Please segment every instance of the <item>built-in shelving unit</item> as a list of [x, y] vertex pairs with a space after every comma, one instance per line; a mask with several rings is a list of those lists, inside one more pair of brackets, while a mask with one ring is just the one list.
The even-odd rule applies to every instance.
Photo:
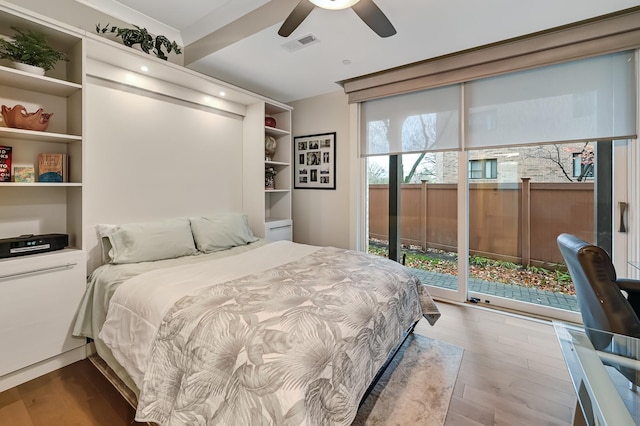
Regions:
[[[86, 256], [83, 250], [82, 223], [83, 187], [83, 119], [84, 41], [81, 35], [67, 28], [42, 21], [40, 17], [30, 16], [9, 6], [0, 5], [0, 35], [10, 37], [15, 33], [14, 29], [44, 31], [52, 47], [66, 53], [69, 60], [57, 62], [55, 69], [42, 76], [17, 70], [6, 60], [0, 61], [0, 104], [12, 108], [19, 104], [25, 107], [27, 112], [34, 113], [40, 108], [52, 115], [47, 131], [33, 131], [7, 127], [5, 122], [0, 123], [0, 146], [12, 147], [12, 165], [33, 165], [36, 178], [32, 183], [0, 182], [0, 238], [11, 238], [26, 234], [40, 234], [61, 233], [69, 235], [69, 249], [9, 258], [0, 258], [0, 269], [4, 272], [0, 278], [0, 339], [5, 349], [0, 356], [0, 391], [80, 359], [84, 356], [85, 339], [73, 338], [70, 333], [76, 310], [86, 286]], [[39, 153], [61, 153], [68, 156], [68, 176], [66, 182], [58, 183], [37, 182], [38, 157]]]
[[[47, 131], [34, 131], [7, 127], [4, 122], [0, 127], [0, 146], [10, 146], [12, 150], [12, 165], [33, 165], [37, 181], [30, 183], [0, 182], [0, 239], [25, 234], [68, 233], [71, 248], [82, 249], [82, 183], [83, 151], [83, 86], [84, 42], [81, 34], [7, 9], [0, 11], [0, 35], [11, 37], [15, 32], [15, 28], [44, 32], [51, 46], [66, 53], [69, 61], [60, 61], [43, 76], [14, 69], [11, 63], [5, 60], [0, 61], [0, 104], [11, 108], [19, 104], [24, 106], [27, 112], [32, 113], [41, 108], [47, 113], [52, 113]], [[68, 156], [68, 172], [67, 181], [59, 184], [37, 182], [38, 154], [51, 152]]]
[[[245, 177], [243, 197], [245, 211], [249, 216], [252, 227], [259, 236], [268, 240], [292, 239], [292, 157], [291, 108], [285, 105], [268, 102], [260, 102], [248, 107], [245, 119], [245, 138], [244, 153]], [[275, 189], [266, 188], [263, 170], [272, 166], [277, 172], [275, 179]], [[265, 149], [265, 139], [268, 135], [276, 139], [277, 149], [271, 160], [266, 158]], [[260, 124], [259, 131], [252, 131], [247, 127], [266, 122], [264, 117], [271, 117], [276, 120], [276, 127]]]

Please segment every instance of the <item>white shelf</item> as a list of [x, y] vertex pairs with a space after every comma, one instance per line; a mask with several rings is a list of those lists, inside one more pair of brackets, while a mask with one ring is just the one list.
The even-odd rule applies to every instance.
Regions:
[[286, 130], [281, 129], [268, 126], [265, 126], [265, 132], [267, 135], [276, 136], [283, 136], [290, 135], [290, 132]]
[[267, 160], [265, 160], [265, 165], [270, 166], [289, 166], [290, 164], [291, 163], [286, 162]]
[[0, 138], [8, 138], [20, 140], [36, 140], [42, 142], [67, 143], [82, 142], [82, 136], [36, 131], [13, 128], [5, 127], [0, 127]]
[[265, 218], [265, 223], [270, 223], [286, 221], [286, 222], [290, 222], [291, 220], [292, 219], [288, 218], [270, 217], [266, 217], [268, 218]]
[[20, 87], [29, 90], [57, 96], [62, 96], [67, 97], [76, 92], [82, 89], [81, 85], [45, 76], [41, 76], [2, 66], [0, 66], [0, 84], [15, 87]]
[[82, 183], [68, 182], [35, 182], [31, 183], [15, 182], [0, 182], [0, 187], [82, 187]]

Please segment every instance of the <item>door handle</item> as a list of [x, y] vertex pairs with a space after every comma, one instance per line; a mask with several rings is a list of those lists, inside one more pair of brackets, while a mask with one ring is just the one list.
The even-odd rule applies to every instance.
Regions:
[[628, 204], [625, 202], [619, 202], [618, 205], [619, 205], [620, 215], [620, 224], [618, 232], [627, 232], [624, 220], [625, 214]]

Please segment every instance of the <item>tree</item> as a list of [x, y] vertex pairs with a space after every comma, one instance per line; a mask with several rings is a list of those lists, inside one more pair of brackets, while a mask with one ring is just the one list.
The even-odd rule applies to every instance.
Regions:
[[[415, 183], [435, 175], [435, 159], [433, 155], [426, 152], [435, 144], [437, 137], [437, 121], [438, 115], [433, 113], [415, 115], [407, 118], [401, 123], [395, 123], [390, 119], [369, 121], [368, 126], [368, 137], [370, 149], [369, 153], [384, 152], [389, 152], [392, 144], [391, 138], [396, 137], [401, 138], [402, 151], [419, 153], [406, 174], [403, 166], [402, 175], [403, 183]], [[378, 163], [373, 167], [369, 161], [369, 183], [379, 180], [382, 172]], [[393, 131], [393, 125], [402, 126], [400, 130]], [[388, 174], [385, 181], [388, 182]]]
[[[530, 151], [525, 150], [523, 156], [527, 158], [546, 160], [558, 166], [565, 178], [571, 182], [577, 181], [581, 182], [587, 177], [593, 176], [593, 172], [595, 164], [595, 155], [593, 146], [590, 142], [585, 142], [581, 149], [579, 148], [558, 145], [556, 144], [539, 146]], [[573, 153], [580, 153], [581, 172], [579, 176], [574, 179], [572, 170], [573, 166]]]
[[[426, 155], [425, 151], [435, 143], [436, 137], [436, 114], [421, 114], [407, 118], [403, 124], [402, 134], [403, 148], [408, 151], [421, 152], [405, 176], [403, 169], [403, 183], [411, 183], [417, 172], [419, 167]], [[423, 164], [423, 169], [422, 174], [433, 175], [433, 172], [428, 170]]]
[[389, 184], [389, 178], [387, 169], [386, 169], [378, 163], [373, 161], [367, 161], [367, 173], [369, 184]]

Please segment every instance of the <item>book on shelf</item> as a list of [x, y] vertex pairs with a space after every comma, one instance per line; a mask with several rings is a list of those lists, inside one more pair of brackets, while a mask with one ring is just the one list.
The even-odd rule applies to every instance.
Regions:
[[6, 146], [0, 146], [0, 182], [11, 182], [12, 160], [12, 147]]
[[66, 174], [65, 170], [67, 166], [66, 163], [66, 155], [62, 153], [40, 153], [38, 159], [38, 182], [55, 182], [57, 183], [66, 181]]
[[35, 169], [32, 164], [28, 165], [20, 164], [14, 164], [13, 166], [12, 173], [14, 182], [19, 183], [31, 183], [35, 182]]

